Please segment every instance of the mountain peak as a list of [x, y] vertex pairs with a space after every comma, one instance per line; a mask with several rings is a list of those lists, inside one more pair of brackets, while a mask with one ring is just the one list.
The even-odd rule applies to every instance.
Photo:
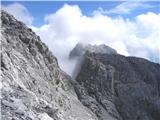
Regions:
[[70, 58], [79, 57], [83, 55], [83, 53], [84, 55], [86, 51], [97, 53], [108, 54], [117, 54], [117, 51], [110, 47], [104, 44], [98, 45], [85, 44], [81, 43], [77, 43], [77, 44], [70, 53], [69, 56]]

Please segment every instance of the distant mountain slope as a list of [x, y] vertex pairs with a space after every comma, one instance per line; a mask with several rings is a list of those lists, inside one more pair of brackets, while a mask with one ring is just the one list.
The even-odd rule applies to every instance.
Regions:
[[79, 98], [83, 104], [92, 110], [97, 116], [101, 120], [160, 120], [160, 65], [153, 63], [141, 58], [130, 57], [126, 57], [119, 55], [102, 54], [98, 53], [86, 52], [84, 56], [83, 62], [82, 62], [80, 71], [76, 78], [77, 83], [75, 84], [75, 88]]
[[1, 20], [2, 24], [1, 31], [1, 44], [2, 48], [1, 51], [1, 81], [2, 85], [1, 92], [2, 96], [1, 107], [1, 116], [2, 120], [97, 120], [96, 116], [88, 109], [82, 105], [78, 99], [73, 87], [71, 83], [71, 77], [69, 76], [60, 69], [58, 65], [57, 60], [49, 50], [47, 46], [43, 43], [42, 43], [40, 39], [31, 29], [26, 27], [22, 22], [18, 21], [11, 15], [1, 10]]
[[117, 51], [108, 46], [104, 45], [106, 44], [96, 45], [86, 44], [78, 43], [73, 49], [70, 53], [69, 56], [70, 58], [79, 57], [85, 54], [86, 51], [88, 51], [96, 53], [100, 53], [113, 54], [117, 54]]
[[83, 60], [83, 56], [87, 51], [93, 53], [91, 52], [96, 53], [111, 54], [117, 54], [117, 51], [110, 47], [104, 44], [99, 45], [95, 45], [87, 44], [77, 43], [75, 47], [70, 51], [69, 58], [71, 60], [75, 60], [76, 62], [75, 68], [74, 69], [72, 73], [72, 77], [75, 78], [79, 72], [79, 71], [81, 67], [81, 63]]

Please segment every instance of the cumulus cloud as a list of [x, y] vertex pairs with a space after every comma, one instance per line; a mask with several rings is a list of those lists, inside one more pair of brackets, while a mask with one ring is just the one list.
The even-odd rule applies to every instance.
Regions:
[[122, 55], [130, 56], [128, 55], [146, 58], [155, 62], [159, 62], [160, 63], [159, 59], [160, 53], [160, 14], [150, 12], [136, 16], [134, 20], [124, 19], [121, 17], [116, 18], [112, 18], [106, 15], [100, 14], [102, 13], [97, 13], [90, 17], [83, 15], [81, 9], [76, 5], [71, 6], [66, 4], [55, 13], [50, 14], [45, 17], [46, 24], [38, 28], [33, 29], [40, 35], [42, 39], [49, 47], [58, 58], [61, 68], [66, 71], [70, 74], [73, 69], [75, 61], [69, 62], [68, 59], [68, 55], [70, 51], [76, 44], [78, 42], [94, 44], [105, 44], [110, 46], [117, 50], [119, 54], [124, 54]]
[[25, 8], [22, 4], [16, 3], [12, 3], [14, 4], [4, 5], [0, 6], [2, 7], [2, 9], [15, 16], [18, 20], [22, 21], [26, 24], [28, 25], [32, 25], [33, 21], [33, 17], [32, 16], [26, 8], [26, 6]]
[[125, 2], [124, 2], [118, 5], [114, 8], [109, 10], [105, 10], [102, 8], [100, 8], [97, 10], [103, 14], [130, 14], [130, 13], [138, 8], [144, 8], [142, 9], [147, 8], [149, 8], [154, 7], [144, 2], [132, 1], [127, 1]]
[[[83, 14], [79, 6], [75, 5], [69, 5], [65, 4], [65, 5], [54, 13], [48, 15], [44, 18], [45, 24], [39, 27], [32, 26], [32, 29], [41, 37], [42, 41], [48, 45], [50, 49], [57, 58], [61, 68], [65, 71], [71, 75], [76, 63], [76, 60], [69, 61], [68, 57], [69, 53], [78, 42], [94, 44], [105, 44], [117, 50], [119, 54], [129, 56], [133, 56], [142, 57], [150, 60], [156, 62], [160, 62], [160, 13], [158, 14], [150, 12], [136, 16], [134, 20], [126, 19], [121, 17], [113, 18], [103, 14], [100, 12], [94, 13], [93, 16], [87, 16]], [[21, 11], [27, 11], [23, 6]], [[33, 22], [27, 22], [31, 24]], [[19, 16], [14, 15], [17, 17]], [[22, 20], [24, 22], [26, 21]], [[24, 12], [27, 13], [29, 12]]]

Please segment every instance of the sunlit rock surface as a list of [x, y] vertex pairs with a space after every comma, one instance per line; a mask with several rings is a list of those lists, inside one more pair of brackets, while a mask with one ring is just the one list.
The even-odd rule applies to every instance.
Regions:
[[54, 55], [50, 52], [48, 48], [40, 39], [31, 29], [26, 27], [22, 22], [18, 21], [12, 16], [1, 10], [1, 26], [2, 24], [1, 33], [1, 47], [2, 45], [1, 54], [1, 81], [2, 85], [1, 92], [2, 96], [1, 107], [1, 116], [2, 120], [97, 120], [97, 118], [88, 108], [84, 107], [78, 99], [73, 87], [71, 83], [71, 77], [69, 76], [59, 68], [57, 60]]

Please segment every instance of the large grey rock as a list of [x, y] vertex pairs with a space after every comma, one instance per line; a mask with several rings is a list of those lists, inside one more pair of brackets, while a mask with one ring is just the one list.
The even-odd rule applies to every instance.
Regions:
[[78, 99], [71, 82], [71, 77], [69, 76], [59, 68], [57, 60], [54, 55], [50, 52], [48, 48], [45, 44], [41, 42], [40, 37], [35, 34], [31, 29], [25, 26], [22, 22], [18, 21], [12, 16], [1, 10], [1, 48], [2, 46], [1, 53], [1, 96], [1, 116], [2, 120], [97, 120], [97, 118], [88, 108], [84, 107]]
[[120, 55], [102, 54], [97, 53], [85, 52], [84, 59], [82, 63], [80, 71], [76, 78], [75, 87], [78, 96], [82, 103], [93, 111], [97, 116], [101, 120], [160, 120], [160, 64], [153, 63], [141, 58], [129, 57], [125, 57]]

